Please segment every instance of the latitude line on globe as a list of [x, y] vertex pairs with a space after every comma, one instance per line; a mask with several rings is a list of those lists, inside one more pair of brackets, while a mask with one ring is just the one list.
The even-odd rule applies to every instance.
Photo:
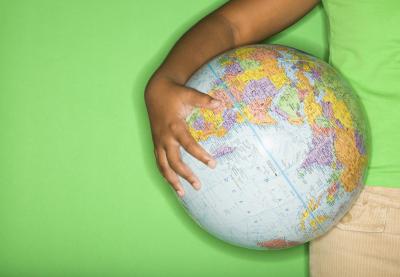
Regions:
[[281, 168], [278, 163], [272, 155], [266, 148], [264, 144], [258, 135], [256, 131], [243, 113], [234, 96], [231, 92], [229, 88], [226, 84], [219, 76], [213, 68], [210, 63], [206, 64], [211, 71], [215, 78], [217, 78], [225, 89], [225, 91], [231, 99], [235, 108], [237, 109], [239, 113], [241, 113], [245, 121], [250, 128], [263, 149], [269, 157], [273, 162], [288, 184], [301, 202], [303, 206], [310, 214], [317, 224], [318, 228], [320, 228], [323, 232], [324, 230], [321, 226], [311, 210], [309, 209], [308, 208], [306, 204], [292, 183]]

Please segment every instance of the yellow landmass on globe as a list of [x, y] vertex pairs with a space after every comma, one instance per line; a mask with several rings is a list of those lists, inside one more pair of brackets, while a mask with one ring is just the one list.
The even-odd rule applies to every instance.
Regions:
[[313, 124], [317, 123], [315, 121], [317, 117], [322, 115], [322, 108], [315, 100], [315, 96], [313, 91], [311, 90], [306, 96], [304, 100], [304, 111], [308, 120], [309, 124]]
[[316, 201], [314, 197], [310, 198], [308, 202], [307, 207], [303, 212], [302, 214], [302, 218], [300, 220], [300, 227], [304, 232], [305, 228], [305, 224], [309, 218], [309, 224], [315, 232], [316, 228], [317, 230], [318, 224], [322, 224], [324, 222], [329, 218], [325, 215], [314, 215], [313, 218], [310, 218], [311, 213], [317, 210], [317, 209], [320, 205], [320, 204], [322, 197], [320, 195]]
[[331, 103], [334, 115], [335, 118], [338, 119], [345, 128], [353, 128], [353, 124], [352, 120], [351, 115], [346, 105], [343, 101], [337, 99], [334, 93], [328, 88], [326, 88], [326, 92], [324, 96], [323, 101]]
[[290, 79], [289, 78], [286, 74], [285, 70], [279, 66], [278, 61], [275, 59], [266, 59], [262, 61], [263, 74], [272, 82], [276, 89], [278, 89], [282, 88], [285, 84], [289, 84], [290, 83]]

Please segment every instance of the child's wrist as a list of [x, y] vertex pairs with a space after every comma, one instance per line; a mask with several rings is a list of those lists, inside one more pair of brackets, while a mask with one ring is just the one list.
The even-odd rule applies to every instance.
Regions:
[[161, 80], [161, 82], [165, 82], [164, 81], [172, 83], [176, 85], [185, 85], [186, 81], [190, 77], [189, 74], [182, 72], [178, 72], [178, 70], [172, 70], [172, 69], [161, 66], [154, 72], [152, 79], [157, 80]]

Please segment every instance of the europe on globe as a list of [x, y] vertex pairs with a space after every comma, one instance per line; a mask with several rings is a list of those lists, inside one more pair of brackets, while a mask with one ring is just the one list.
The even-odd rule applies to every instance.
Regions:
[[218, 238], [235, 245], [253, 249], [281, 249], [304, 243], [322, 235], [335, 225], [351, 207], [364, 185], [368, 163], [369, 145], [369, 134], [367, 120], [361, 104], [357, 95], [343, 77], [327, 63], [302, 51], [280, 45], [264, 45], [260, 44], [240, 47], [226, 52], [214, 58], [193, 74], [186, 85], [222, 101], [222, 105], [215, 109], [195, 108], [186, 119], [189, 131], [198, 143], [216, 159], [217, 167], [212, 170], [182, 150], [182, 159], [198, 177], [203, 187], [198, 191], [194, 190], [188, 182], [180, 178], [186, 194], [180, 200], [184, 208], [200, 226]]

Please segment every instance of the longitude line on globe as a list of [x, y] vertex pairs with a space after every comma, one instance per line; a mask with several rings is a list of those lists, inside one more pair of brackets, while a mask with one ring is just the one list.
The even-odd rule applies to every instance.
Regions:
[[323, 231], [325, 230], [321, 227], [321, 226], [311, 210], [309, 209], [297, 190], [296, 190], [294, 186], [282, 169], [276, 160], [270, 152], [265, 146], [261, 139], [254, 128], [248, 120], [242, 111], [236, 99], [224, 81], [219, 76], [212, 66], [208, 63], [207, 65], [210, 70], [215, 77], [216, 78], [220, 81], [222, 85], [225, 89], [225, 91], [229, 97], [232, 101], [234, 106], [242, 116], [252, 131], [263, 149], [269, 157], [273, 162], [286, 181], [287, 183], [294, 192], [298, 198], [301, 202], [303, 206], [310, 214], [317, 224], [318, 228]]

